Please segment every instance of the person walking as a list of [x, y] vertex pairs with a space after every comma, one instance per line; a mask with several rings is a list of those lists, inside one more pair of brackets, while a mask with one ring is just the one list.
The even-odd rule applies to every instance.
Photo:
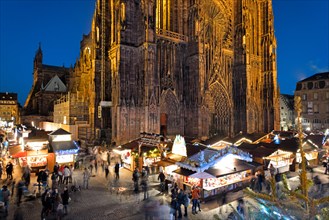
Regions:
[[69, 183], [73, 183], [73, 176], [74, 166], [71, 164], [70, 163], [69, 170], [70, 170]]
[[11, 179], [10, 180], [14, 177], [12, 177], [13, 167], [12, 163], [9, 161], [6, 166], [7, 179]]
[[184, 212], [184, 216], [186, 217], [188, 216], [187, 212], [188, 214], [188, 207], [190, 203], [190, 199], [188, 193], [186, 193], [183, 189], [183, 198]]
[[25, 165], [27, 166], [25, 168], [24, 166], [23, 177], [25, 181], [26, 186], [29, 186], [30, 182], [31, 168], [30, 169], [29, 165]]
[[271, 162], [269, 170], [270, 172], [271, 177], [274, 178], [275, 172], [275, 168]]
[[62, 203], [64, 207], [64, 213], [62, 214], [66, 215], [68, 214], [68, 210], [69, 198], [70, 198], [69, 193], [67, 186], [66, 187], [65, 185], [64, 190], [62, 194], [61, 193]]
[[25, 185], [24, 181], [22, 180], [20, 180], [17, 184], [17, 206], [19, 206], [21, 202], [21, 200], [23, 193], [23, 189]]
[[0, 180], [2, 180], [3, 168], [1, 161], [0, 164]]
[[103, 165], [105, 170], [105, 178], [108, 179], [109, 171], [109, 167], [107, 165]]
[[328, 174], [329, 172], [329, 158], [328, 156], [324, 165], [325, 166], [325, 170], [324, 174]]
[[179, 189], [179, 193], [177, 195], [177, 201], [178, 209], [177, 207], [178, 211], [178, 218], [182, 218], [182, 213], [181, 206], [184, 205], [184, 191], [181, 189]]
[[149, 198], [148, 187], [148, 177], [145, 173], [143, 176], [142, 174], [141, 186], [144, 193], [144, 199], [142, 200], [147, 200]]
[[115, 164], [115, 171], [116, 179], [119, 179], [119, 172], [120, 166], [118, 162]]
[[89, 182], [90, 174], [87, 168], [85, 168], [83, 174], [83, 184], [85, 189], [88, 189], [89, 187]]
[[140, 175], [137, 167], [136, 167], [132, 175], [132, 179], [134, 184], [133, 184], [134, 186], [135, 201], [136, 200], [135, 202], [138, 203], [140, 202], [139, 193], [139, 179]]
[[4, 202], [6, 216], [8, 216], [9, 199], [10, 197], [10, 191], [8, 190], [6, 185], [5, 184], [2, 188], [1, 192], [2, 194], [2, 202]]
[[226, 197], [226, 192], [223, 192], [222, 196], [221, 194], [221, 203], [219, 211], [219, 215], [220, 214], [224, 213], [224, 209], [226, 214], [227, 213], [227, 209], [226, 202], [227, 202]]
[[162, 194], [165, 190], [165, 178], [166, 178], [164, 173], [162, 172], [160, 172], [158, 176], [158, 180], [160, 180], [160, 190]]

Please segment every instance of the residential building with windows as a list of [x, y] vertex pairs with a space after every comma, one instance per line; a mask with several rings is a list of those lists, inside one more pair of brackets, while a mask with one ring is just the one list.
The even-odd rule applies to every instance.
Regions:
[[298, 82], [296, 86], [295, 96], [300, 96], [302, 103], [302, 123], [303, 129], [307, 130], [316, 131], [323, 131], [329, 127], [329, 72], [324, 72], [322, 73], [318, 73], [305, 79]]
[[291, 130], [295, 128], [295, 120], [294, 101], [294, 96], [292, 95], [284, 94], [280, 94], [280, 126], [281, 130], [286, 131]]
[[7, 93], [0, 93], [0, 123], [1, 121], [0, 127], [3, 124], [12, 122], [14, 124], [19, 123], [20, 119], [19, 118], [19, 109], [18, 104], [17, 93], [11, 93], [5, 92]]

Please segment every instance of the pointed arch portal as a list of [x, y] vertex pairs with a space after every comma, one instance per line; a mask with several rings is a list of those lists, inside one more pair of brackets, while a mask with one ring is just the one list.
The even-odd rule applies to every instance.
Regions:
[[206, 104], [209, 110], [208, 120], [210, 121], [209, 128], [209, 136], [220, 135], [229, 135], [231, 130], [232, 109], [232, 105], [229, 96], [223, 86], [216, 82], [211, 85], [209, 89], [206, 93]]

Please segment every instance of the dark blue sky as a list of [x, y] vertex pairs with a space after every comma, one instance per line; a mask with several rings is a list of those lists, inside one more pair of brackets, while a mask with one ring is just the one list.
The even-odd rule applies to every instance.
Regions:
[[[13, 92], [18, 93], [19, 102], [23, 105], [32, 86], [33, 80], [33, 59], [39, 43], [41, 42], [43, 52], [44, 64], [62, 66], [63, 64], [67, 67], [74, 64], [79, 55], [80, 40], [83, 34], [89, 33], [96, 0], [0, 0], [0, 92]], [[329, 71], [329, 25], [328, 21], [329, 5], [328, 0], [273, 0], [274, 20], [278, 47], [277, 49], [278, 83], [280, 87], [281, 93], [292, 94], [295, 88], [296, 82], [315, 73]]]

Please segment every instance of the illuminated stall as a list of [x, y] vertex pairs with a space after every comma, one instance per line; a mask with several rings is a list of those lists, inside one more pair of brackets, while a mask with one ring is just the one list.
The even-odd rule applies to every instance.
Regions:
[[[113, 149], [113, 153], [114, 153], [120, 157], [123, 163], [123, 166], [128, 169], [131, 170], [133, 170], [134, 159], [132, 153], [132, 149], [126, 148], [121, 147], [123, 146], [118, 146], [117, 148]], [[127, 147], [126, 145], [125, 147]]]
[[25, 149], [25, 154], [24, 156], [22, 152], [20, 156], [16, 156], [19, 157], [19, 163], [21, 167], [25, 167], [27, 164], [32, 170], [32, 172], [37, 172], [41, 169], [45, 169], [48, 164], [48, 141], [46, 140], [29, 140], [26, 142]]
[[268, 167], [268, 169], [271, 165], [272, 164], [276, 170], [280, 173], [284, 173], [289, 171], [295, 157], [293, 153], [293, 152], [284, 151], [279, 149], [276, 151], [263, 159], [269, 160]]
[[[252, 162], [252, 158], [250, 154], [242, 151], [235, 147], [228, 147], [216, 150], [210, 148], [206, 148], [180, 162], [175, 162], [180, 168], [174, 171], [172, 171], [180, 176], [177, 181], [180, 188], [181, 186], [189, 192], [193, 186], [199, 186], [202, 190], [201, 195], [204, 200], [222, 193], [245, 187], [245, 186], [249, 185], [255, 166], [254, 166], [248, 162]], [[195, 148], [199, 146], [188, 146], [187, 151], [188, 152], [190, 148]]]
[[55, 131], [54, 131], [49, 134], [50, 140], [50, 145], [51, 149], [55, 155], [55, 162], [57, 162], [60, 164], [74, 164], [79, 148], [78, 144], [76, 141], [72, 141], [71, 134], [70, 132], [65, 131], [65, 130], [61, 128]]

